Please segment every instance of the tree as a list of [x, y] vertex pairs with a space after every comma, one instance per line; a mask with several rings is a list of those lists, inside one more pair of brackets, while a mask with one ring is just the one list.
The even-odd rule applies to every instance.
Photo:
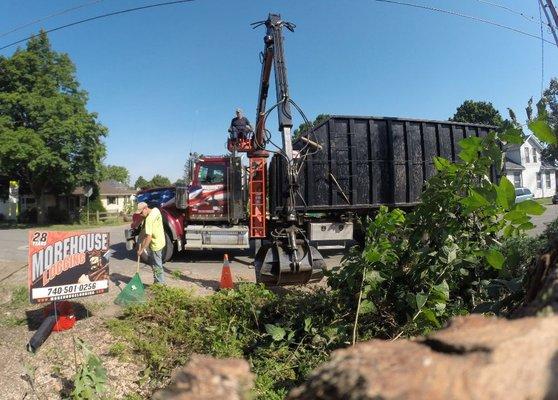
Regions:
[[130, 176], [129, 172], [126, 168], [122, 166], [110, 165], [102, 165], [101, 170], [101, 181], [108, 180], [114, 180], [129, 186]]
[[184, 178], [181, 178], [176, 180], [173, 185], [176, 186], [180, 186], [178, 185], [182, 186], [186, 185], [186, 182]]
[[[548, 119], [554, 133], [558, 135], [558, 78], [553, 78], [550, 82], [549, 87], [544, 91], [543, 100], [548, 112]], [[554, 162], [558, 159], [558, 145], [548, 145], [543, 151], [542, 156], [545, 161]]]
[[330, 118], [330, 115], [326, 114], [319, 114], [316, 118], [313, 123], [307, 122], [300, 124], [298, 128], [294, 130], [293, 134], [293, 138], [297, 138], [298, 137], [302, 134], [309, 130], [313, 127], [315, 127]]
[[144, 189], [149, 187], [150, 183], [150, 182], [146, 180], [143, 176], [139, 176], [135, 182], [134, 184], [134, 188], [139, 189]]
[[99, 178], [101, 161], [105, 154], [105, 146], [102, 140], [107, 134], [107, 129], [97, 121], [97, 114], [87, 112], [88, 93], [81, 89], [76, 77], [76, 68], [67, 54], [58, 53], [52, 50], [46, 33], [42, 30], [39, 35], [30, 39], [24, 51], [19, 49], [10, 57], [0, 57], [0, 173], [17, 180], [23, 185], [27, 185], [36, 199], [39, 223], [45, 223], [44, 196], [47, 190], [55, 194], [69, 193], [78, 185], [94, 184]]
[[170, 182], [169, 178], [165, 177], [161, 175], [157, 174], [151, 179], [150, 184], [151, 187], [160, 187], [171, 186], [171, 182]]
[[491, 125], [501, 127], [504, 122], [501, 115], [498, 110], [496, 110], [490, 102], [466, 100], [458, 107], [453, 117], [449, 119], [450, 121]]

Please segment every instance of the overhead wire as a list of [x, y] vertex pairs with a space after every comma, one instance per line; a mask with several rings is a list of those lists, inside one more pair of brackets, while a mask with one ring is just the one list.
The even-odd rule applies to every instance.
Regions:
[[[116, 11], [99, 15], [92, 17], [80, 20], [67, 24], [46, 30], [45, 33], [49, 33], [88, 22], [117, 15], [148, 9], [159, 7], [192, 2], [196, 0], [176, 0], [174, 1], [170, 1], [158, 3]], [[26, 41], [34, 37], [34, 35], [32, 35], [23, 39], [15, 41], [0, 48], [2, 50], [13, 46]]]
[[485, 0], [475, 0], [475, 1], [489, 5], [499, 8], [503, 9], [509, 12], [520, 16], [529, 21], [533, 22], [538, 23], [538, 22], [535, 17], [528, 15], [522, 12], [500, 4]]
[[451, 15], [498, 27], [512, 31], [516, 33], [540, 40], [542, 40], [555, 46], [557, 45], [552, 42], [547, 40], [542, 37], [519, 29], [490, 20], [459, 12], [435, 7], [401, 1], [395, 0], [371, 0], [380, 3], [385, 3], [398, 5], [421, 9], [444, 14]]
[[101, 2], [104, 0], [95, 0], [72, 7], [68, 8], [52, 14], [34, 20], [29, 22], [22, 25], [17, 26], [10, 30], [0, 34], [0, 38], [16, 32], [25, 28], [50, 19], [59, 16], [84, 8], [88, 6], [96, 4]]

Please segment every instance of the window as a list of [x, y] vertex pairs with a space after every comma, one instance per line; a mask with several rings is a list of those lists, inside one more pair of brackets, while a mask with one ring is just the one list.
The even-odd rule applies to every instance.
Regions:
[[522, 196], [524, 193], [524, 189], [516, 189], [515, 192], [516, 197], [518, 196]]
[[530, 151], [528, 147], [526, 147], [524, 148], [525, 158], [525, 163], [530, 163]]
[[107, 196], [107, 203], [108, 205], [115, 204], [117, 205], [118, 204], [117, 197], [115, 196]]
[[551, 179], [550, 172], [546, 172], [546, 188], [550, 188], [551, 186]]
[[527, 188], [525, 188], [523, 189], [524, 193], [522, 194], [528, 195], [532, 194], [530, 190]]
[[532, 148], [532, 154], [533, 162], [536, 163], [537, 161], [537, 153], [535, 148]]
[[221, 164], [205, 164], [200, 167], [199, 174], [199, 180], [201, 184], [220, 184], [224, 183], [225, 173], [225, 166]]
[[516, 172], [515, 174], [514, 172], [514, 186], [517, 187], [521, 187], [521, 174], [520, 172]]
[[542, 180], [541, 173], [537, 173], [536, 176], [537, 187], [538, 189], [542, 189]]

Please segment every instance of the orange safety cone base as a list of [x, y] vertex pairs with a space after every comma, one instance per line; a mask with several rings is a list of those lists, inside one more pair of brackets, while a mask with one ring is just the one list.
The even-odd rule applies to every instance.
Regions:
[[232, 275], [228, 259], [228, 255], [226, 254], [225, 253], [224, 259], [220, 282], [219, 289], [233, 289], [234, 287]]

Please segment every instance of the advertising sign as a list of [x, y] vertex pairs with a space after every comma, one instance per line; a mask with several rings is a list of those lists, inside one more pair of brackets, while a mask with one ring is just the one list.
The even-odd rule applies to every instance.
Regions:
[[108, 292], [109, 266], [109, 258], [112, 251], [109, 248], [109, 233], [92, 232], [29, 231], [29, 267], [28, 274], [29, 280], [30, 300], [35, 303], [59, 300]]

